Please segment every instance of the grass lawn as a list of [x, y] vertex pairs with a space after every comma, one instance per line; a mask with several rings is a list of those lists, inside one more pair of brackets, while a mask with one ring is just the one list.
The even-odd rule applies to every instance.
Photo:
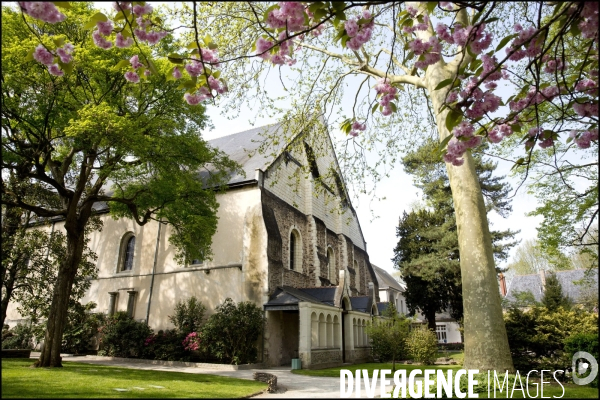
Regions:
[[261, 391], [267, 387], [266, 383], [212, 375], [142, 370], [104, 366], [73, 362], [63, 362], [63, 368], [30, 368], [35, 359], [2, 359], [2, 398], [236, 398], [248, 396]]

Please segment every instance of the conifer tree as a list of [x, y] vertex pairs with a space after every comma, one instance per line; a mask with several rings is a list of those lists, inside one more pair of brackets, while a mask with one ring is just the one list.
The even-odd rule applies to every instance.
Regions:
[[554, 311], [561, 307], [568, 309], [571, 305], [571, 301], [569, 297], [563, 294], [562, 287], [555, 273], [549, 273], [546, 277], [544, 292], [542, 299], [542, 304], [550, 311]]

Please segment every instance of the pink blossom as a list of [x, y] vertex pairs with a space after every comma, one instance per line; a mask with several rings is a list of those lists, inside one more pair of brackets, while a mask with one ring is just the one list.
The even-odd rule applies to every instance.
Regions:
[[33, 54], [33, 58], [37, 61], [45, 65], [49, 65], [53, 64], [54, 60], [54, 55], [47, 50], [46, 49], [42, 44], [39, 44], [36, 48]]
[[196, 61], [192, 61], [192, 62], [185, 65], [185, 68], [189, 75], [193, 77], [201, 75], [204, 71], [203, 65], [200, 62]]
[[136, 18], [136, 21], [138, 25], [141, 29], [146, 29], [152, 23], [150, 20], [146, 19], [145, 20], [143, 16], [140, 16]]
[[129, 61], [134, 69], [137, 69], [144, 66], [143, 64], [139, 62], [139, 56], [137, 55], [135, 55], [131, 57]]
[[165, 31], [153, 31], [147, 33], [146, 38], [147, 43], [153, 45], [157, 43], [162, 39], [169, 33]]
[[358, 32], [359, 28], [359, 26], [356, 20], [357, 19], [352, 18], [348, 20], [347, 20], [344, 25], [346, 32], [349, 37], [355, 37]]
[[[273, 43], [261, 37], [259, 37], [256, 42], [256, 51], [258, 55], [259, 53], [259, 57], [265, 60], [270, 60], [271, 56], [268, 51], [270, 49], [273, 47]], [[264, 54], [260, 54], [263, 53], [264, 51]]]
[[440, 23], [438, 23], [435, 28], [435, 31], [438, 37], [442, 40], [447, 42], [451, 44], [454, 44], [454, 40], [451, 34], [450, 33], [449, 28], [446, 24]]
[[32, 17], [43, 21], [52, 24], [64, 21], [66, 17], [65, 14], [61, 13], [57, 8], [52, 2], [18, 2], [19, 5], [24, 13], [29, 15]]
[[271, 62], [275, 65], [282, 65], [285, 63], [285, 59], [284, 58], [280, 53], [275, 53], [271, 58]]
[[180, 79], [182, 77], [182, 73], [179, 68], [179, 67], [176, 66], [173, 71], [172, 76], [176, 79]]
[[113, 7], [115, 10], [115, 11], [119, 12], [122, 10], [127, 10], [131, 9], [131, 2], [113, 2]]
[[452, 103], [458, 100], [458, 94], [456, 90], [454, 90], [449, 92], [446, 100], [448, 103]]
[[107, 36], [108, 36], [112, 33], [113, 27], [112, 21], [108, 20], [106, 21], [98, 21], [96, 25], [97, 25], [98, 30], [102, 35]]
[[579, 116], [584, 117], [597, 117], [598, 115], [598, 104], [590, 103], [577, 103], [577, 102], [573, 104], [573, 108], [574, 110]]
[[72, 53], [74, 50], [74, 46], [70, 43], [66, 43], [62, 48], [58, 48], [56, 51], [61, 60], [61, 62], [66, 64], [72, 61], [73, 57], [72, 58]]
[[48, 66], [49, 73], [56, 76], [62, 76], [64, 75], [64, 71], [59, 68], [58, 64], [53, 64]]
[[410, 5], [406, 7], [406, 9], [407, 13], [411, 15], [411, 17], [415, 17], [418, 11], [417, 9]]
[[151, 71], [148, 69], [144, 71], [144, 75], [146, 76], [150, 76], [151, 75]]
[[581, 31], [581, 36], [586, 39], [594, 38], [598, 38], [598, 23], [599, 19], [598, 14], [598, 4], [595, 2], [583, 2], [584, 6], [581, 14], [582, 20], [578, 26]]
[[598, 84], [596, 81], [589, 79], [585, 79], [578, 82], [575, 87], [575, 90], [581, 92], [587, 92], [587, 94], [594, 95], [598, 96]]
[[208, 95], [204, 94], [196, 94], [194, 95], [187, 93], [184, 96], [185, 101], [190, 105], [196, 105], [205, 100], [209, 97]]
[[118, 34], [117, 32], [115, 43], [117, 47], [121, 48], [125, 48], [130, 47], [133, 43], [133, 39], [130, 37], [126, 38], [119, 32]]
[[112, 47], [112, 42], [106, 40], [104, 36], [100, 34], [100, 32], [96, 30], [92, 33], [92, 37], [94, 42], [96, 46], [106, 50]]
[[133, 13], [136, 15], [140, 15], [149, 14], [153, 11], [153, 7], [149, 4], [144, 5], [146, 6], [135, 5], [133, 8]]
[[134, 83], [138, 83], [140, 79], [137, 73], [136, 73], [132, 71], [129, 71], [124, 74], [125, 79], [130, 82]]

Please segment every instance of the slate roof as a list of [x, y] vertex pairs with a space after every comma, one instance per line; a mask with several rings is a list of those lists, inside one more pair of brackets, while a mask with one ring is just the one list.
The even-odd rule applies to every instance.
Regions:
[[351, 305], [353, 310], [358, 311], [367, 312], [365, 313], [370, 313], [370, 304], [371, 298], [368, 296], [357, 296], [355, 297], [350, 297]]
[[[541, 301], [543, 294], [541, 279], [540, 274], [530, 274], [526, 275], [516, 275], [512, 280], [506, 296], [507, 301], [515, 301], [514, 292], [521, 292], [530, 291], [533, 295], [536, 301]], [[578, 301], [582, 290], [582, 285], [576, 285], [574, 282], [581, 280], [585, 277], [586, 268], [577, 270], [557, 271], [555, 273], [562, 287], [563, 294], [569, 297], [576, 302]], [[594, 286], [598, 287], [598, 271], [596, 270], [590, 277], [594, 282]], [[546, 277], [548, 276], [548, 272], [546, 272]]]
[[403, 282], [399, 282], [390, 274], [385, 270], [371, 263], [377, 279], [378, 283], [379, 290], [382, 290], [390, 288], [394, 289], [398, 291], [403, 292], [406, 286]]
[[265, 310], [277, 308], [281, 306], [297, 306], [299, 302], [309, 302], [317, 304], [325, 304], [333, 306], [334, 295], [336, 287], [314, 288], [296, 288], [289, 286], [278, 287], [270, 297], [268, 302], [264, 306]]
[[380, 316], [381, 315], [382, 315], [384, 311], [388, 308], [389, 304], [389, 302], [378, 302], [377, 305], [378, 311]]
[[252, 181], [255, 179], [255, 170], [260, 169], [264, 171], [282, 151], [286, 144], [283, 140], [278, 143], [272, 143], [266, 153], [257, 151], [264, 141], [266, 136], [272, 137], [281, 127], [280, 123], [276, 124], [259, 127], [211, 140], [207, 143], [212, 147], [217, 148], [227, 154], [229, 158], [241, 165], [245, 175], [237, 174], [232, 174], [229, 179], [228, 184], [231, 185]]

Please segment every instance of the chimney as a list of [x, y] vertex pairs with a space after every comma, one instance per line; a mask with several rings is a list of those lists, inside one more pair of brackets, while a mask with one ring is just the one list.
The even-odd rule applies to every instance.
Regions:
[[545, 271], [544, 269], [540, 269], [539, 273], [541, 282], [541, 288], [542, 294], [545, 290], [546, 282], [546, 278]]
[[500, 291], [502, 297], [505, 297], [507, 293], [505, 277], [502, 272], [498, 274], [498, 279], [499, 283]]

